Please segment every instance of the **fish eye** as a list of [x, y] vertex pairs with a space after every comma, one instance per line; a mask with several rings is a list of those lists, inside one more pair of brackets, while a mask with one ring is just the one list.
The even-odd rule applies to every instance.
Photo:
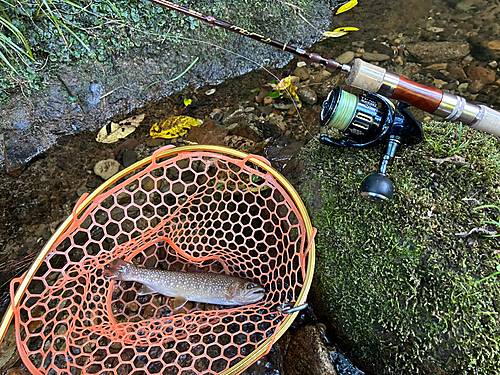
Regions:
[[248, 284], [247, 287], [248, 290], [253, 289], [255, 286], [255, 284]]

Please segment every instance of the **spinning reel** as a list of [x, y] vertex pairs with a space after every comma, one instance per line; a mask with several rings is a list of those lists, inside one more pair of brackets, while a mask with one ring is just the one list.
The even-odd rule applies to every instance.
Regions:
[[381, 95], [368, 92], [363, 95], [354, 95], [337, 87], [332, 90], [323, 104], [320, 122], [321, 126], [333, 127], [346, 136], [339, 139], [332, 139], [325, 134], [320, 135], [320, 142], [326, 145], [336, 147], [357, 147], [361, 148], [372, 147], [384, 142], [388, 142], [387, 150], [383, 156], [379, 172], [366, 177], [361, 184], [361, 195], [371, 200], [392, 200], [394, 189], [393, 184], [386, 174], [387, 168], [393, 161], [398, 147], [402, 143], [410, 145], [420, 143], [423, 138], [423, 131], [421, 123], [414, 118], [409, 109], [407, 104], [401, 103], [396, 107], [390, 100]]

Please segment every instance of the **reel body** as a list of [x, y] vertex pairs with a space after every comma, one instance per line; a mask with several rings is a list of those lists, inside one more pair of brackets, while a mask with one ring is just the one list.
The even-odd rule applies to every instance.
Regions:
[[407, 104], [401, 103], [396, 107], [390, 100], [378, 94], [367, 92], [363, 95], [354, 95], [337, 87], [329, 93], [323, 105], [321, 116], [320, 125], [335, 128], [346, 137], [334, 140], [325, 134], [320, 135], [320, 143], [334, 147], [357, 147], [361, 148], [372, 147], [384, 142], [388, 142], [388, 146], [380, 164], [379, 172], [366, 177], [361, 184], [361, 194], [371, 200], [389, 200], [393, 198], [394, 188], [392, 182], [387, 176], [387, 168], [392, 162], [400, 144], [416, 144], [421, 142], [423, 138], [423, 131], [421, 123], [414, 118], [409, 109]]

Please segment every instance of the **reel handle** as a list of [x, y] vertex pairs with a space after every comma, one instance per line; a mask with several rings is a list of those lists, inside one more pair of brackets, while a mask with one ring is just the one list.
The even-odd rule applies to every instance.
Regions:
[[467, 102], [463, 97], [447, 93], [435, 88], [417, 83], [395, 74], [391, 73], [380, 67], [366, 62], [360, 59], [355, 59], [346, 79], [346, 83], [351, 86], [382, 95], [386, 97], [407, 103], [432, 114], [443, 117], [448, 121], [460, 121], [477, 130], [481, 130], [500, 137], [500, 112], [483, 105], [478, 106]]

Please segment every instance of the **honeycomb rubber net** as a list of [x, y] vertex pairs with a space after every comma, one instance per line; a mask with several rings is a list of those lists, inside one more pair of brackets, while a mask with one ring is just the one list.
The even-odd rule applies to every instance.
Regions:
[[[11, 303], [0, 328], [4, 331], [14, 315], [18, 351], [31, 374], [238, 374], [268, 352], [273, 344], [288, 328], [298, 313], [296, 309], [305, 304], [314, 268], [314, 231], [303, 204], [292, 186], [261, 157], [215, 146], [165, 147], [108, 180], [89, 196], [82, 196], [70, 216], [53, 236], [24, 276], [11, 282]], [[266, 290], [265, 298], [254, 304], [233, 307], [190, 302], [176, 310], [171, 307], [170, 298], [160, 294], [138, 295], [140, 283], [109, 280], [103, 276], [104, 266], [119, 258], [146, 267], [190, 272], [194, 269], [237, 276], [262, 284]]]

